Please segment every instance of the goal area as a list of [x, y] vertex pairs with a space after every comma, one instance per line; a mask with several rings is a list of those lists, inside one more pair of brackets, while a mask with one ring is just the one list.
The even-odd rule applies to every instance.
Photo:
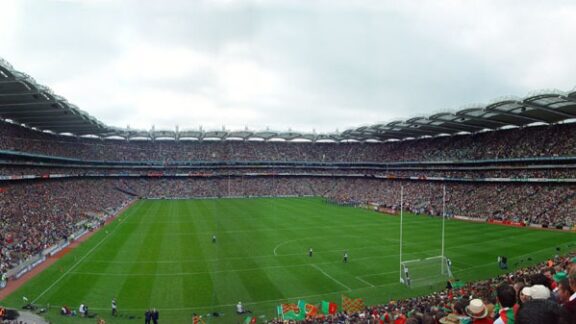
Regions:
[[452, 263], [445, 255], [445, 230], [446, 212], [445, 208], [446, 196], [446, 189], [443, 185], [442, 206], [442, 214], [441, 235], [440, 239], [441, 243], [440, 255], [421, 259], [407, 260], [403, 260], [403, 227], [404, 223], [403, 218], [404, 193], [403, 186], [401, 186], [400, 195], [400, 240], [399, 244], [400, 250], [399, 256], [400, 262], [400, 282], [408, 287], [412, 287], [431, 286], [446, 280], [452, 277], [451, 269]]
[[452, 277], [451, 266], [451, 261], [444, 256], [435, 256], [430, 258], [402, 261], [401, 264], [401, 271], [400, 282], [408, 287], [419, 287], [436, 284], [447, 280]]

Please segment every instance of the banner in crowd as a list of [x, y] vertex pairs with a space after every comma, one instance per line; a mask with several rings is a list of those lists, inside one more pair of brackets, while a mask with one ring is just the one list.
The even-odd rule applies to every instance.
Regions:
[[360, 311], [364, 310], [365, 307], [364, 302], [362, 298], [358, 298], [354, 299], [344, 295], [342, 295], [342, 306], [343, 310], [349, 313], [359, 312]]
[[[338, 313], [338, 304], [327, 301], [322, 301], [320, 305], [310, 304], [303, 300], [299, 300], [296, 304], [282, 304], [277, 306], [277, 317], [283, 320], [303, 320], [309, 318], [323, 317], [325, 315], [332, 315]], [[364, 305], [362, 300], [359, 298], [361, 304], [359, 309], [363, 309]], [[247, 321], [253, 317], [247, 317], [244, 323], [253, 323]]]
[[335, 303], [327, 301], [322, 301], [321, 306], [322, 313], [328, 315], [332, 315], [337, 313], [338, 309], [338, 305]]
[[377, 208], [379, 212], [391, 215], [396, 215], [400, 213], [396, 210], [395, 209], [382, 206], [381, 206]]
[[478, 222], [486, 222], [487, 218], [473, 217], [458, 215], [454, 215], [453, 219], [454, 218], [455, 219], [467, 221]]
[[300, 311], [300, 309], [297, 304], [282, 304], [277, 306], [277, 311], [278, 317], [283, 319], [284, 320], [301, 320], [305, 319], [305, 313]]
[[518, 222], [507, 220], [488, 220], [488, 223], [493, 224], [503, 225], [515, 227], [525, 227], [526, 225], [522, 222]]
[[318, 309], [317, 305], [309, 304], [303, 300], [299, 300], [298, 302], [298, 306], [300, 310], [300, 313], [304, 313], [307, 318], [310, 317], [315, 317], [318, 313]]
[[249, 317], [246, 317], [243, 323], [246, 324], [253, 324], [257, 323], [257, 318], [252, 316], [247, 316]]

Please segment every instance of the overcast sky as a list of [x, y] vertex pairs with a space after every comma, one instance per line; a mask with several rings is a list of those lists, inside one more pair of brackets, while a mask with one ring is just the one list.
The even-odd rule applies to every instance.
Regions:
[[65, 0], [0, 0], [0, 55], [18, 70], [25, 72], [95, 117], [112, 126], [150, 129], [153, 124], [156, 129], [198, 129], [264, 129], [327, 132], [456, 109], [478, 103], [488, 103], [499, 97], [511, 95], [524, 96], [533, 90], [548, 89], [572, 90], [576, 83], [576, 2], [528, 0], [516, 1], [446, 1], [442, 0], [424, 1], [303, 0], [265, 1], [216, 0], [210, 1], [176, 0]]

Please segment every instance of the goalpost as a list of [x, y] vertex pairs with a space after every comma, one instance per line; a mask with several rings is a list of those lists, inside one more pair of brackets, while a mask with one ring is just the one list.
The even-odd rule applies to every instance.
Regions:
[[401, 186], [400, 217], [400, 263], [399, 267], [400, 273], [400, 282], [408, 287], [414, 287], [427, 285], [437, 283], [452, 277], [451, 266], [451, 261], [445, 255], [445, 223], [446, 213], [445, 209], [446, 189], [444, 184], [443, 189], [442, 231], [441, 233], [441, 255], [421, 259], [405, 260], [402, 259], [403, 247], [403, 186]]
[[451, 270], [449, 264], [450, 261], [444, 256], [435, 256], [430, 258], [401, 261], [401, 267], [400, 282], [409, 287], [419, 287], [437, 283], [446, 280], [452, 276]]

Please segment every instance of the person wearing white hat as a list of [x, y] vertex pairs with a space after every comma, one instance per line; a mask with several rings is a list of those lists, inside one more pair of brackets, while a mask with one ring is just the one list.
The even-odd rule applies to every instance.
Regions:
[[530, 293], [531, 295], [530, 287], [524, 287], [520, 292], [519, 298], [520, 300], [520, 304], [526, 303], [527, 301], [531, 300], [531, 298]]
[[457, 315], [453, 314], [450, 314], [444, 317], [439, 320], [439, 323], [444, 324], [459, 324], [461, 323], [460, 319]]
[[466, 308], [466, 312], [472, 320], [472, 324], [492, 324], [493, 320], [488, 317], [488, 310], [481, 299], [472, 299], [469, 304]]
[[[526, 301], [528, 300], [539, 299], [549, 299], [551, 294], [549, 289], [543, 285], [532, 285], [534, 286], [522, 288], [524, 289], [522, 290], [521, 294], [528, 297]], [[525, 302], [525, 300], [522, 301]]]

